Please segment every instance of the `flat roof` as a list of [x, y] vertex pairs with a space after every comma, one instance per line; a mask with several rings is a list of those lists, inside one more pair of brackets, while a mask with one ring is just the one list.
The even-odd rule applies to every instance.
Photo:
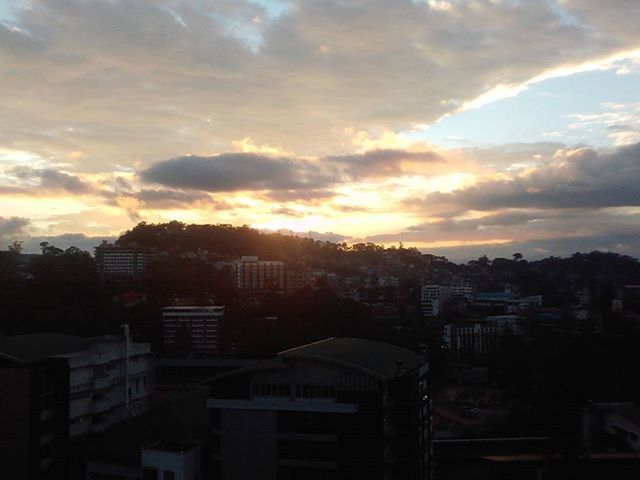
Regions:
[[358, 369], [364, 372], [382, 379], [388, 379], [401, 376], [418, 368], [426, 362], [423, 357], [403, 348], [382, 342], [353, 338], [340, 338], [333, 337], [284, 351], [277, 354], [282, 358], [287, 358], [323, 361]]
[[225, 308], [225, 306], [169, 306], [161, 308], [162, 310], [171, 311], [200, 311], [217, 310], [221, 310]]
[[28, 363], [58, 355], [85, 350], [90, 347], [90, 340], [82, 337], [57, 333], [52, 333], [46, 332], [44, 333], [30, 334], [4, 337], [0, 337], [0, 356], [7, 358], [10, 360]]

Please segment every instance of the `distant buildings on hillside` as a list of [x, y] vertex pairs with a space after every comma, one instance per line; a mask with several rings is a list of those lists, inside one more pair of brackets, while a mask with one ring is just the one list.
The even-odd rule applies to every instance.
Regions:
[[244, 256], [232, 263], [232, 272], [234, 284], [239, 291], [255, 293], [260, 292], [276, 291], [280, 292], [284, 291], [291, 292], [309, 286], [311, 277], [308, 269], [301, 267], [287, 266], [283, 261], [271, 260], [259, 260], [257, 256]]
[[216, 355], [220, 353], [220, 336], [225, 307], [221, 306], [170, 306], [162, 309], [163, 346], [167, 353], [202, 356]]
[[149, 264], [155, 257], [153, 251], [147, 248], [130, 246], [122, 246], [109, 243], [103, 240], [102, 244], [94, 248], [94, 255], [99, 276], [104, 280], [120, 280], [133, 279], [143, 274]]

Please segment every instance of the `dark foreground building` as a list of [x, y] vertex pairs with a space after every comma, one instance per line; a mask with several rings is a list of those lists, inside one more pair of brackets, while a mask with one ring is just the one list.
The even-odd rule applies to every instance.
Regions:
[[430, 415], [427, 378], [428, 367], [423, 357], [396, 346], [360, 339], [330, 338], [318, 342], [281, 352], [275, 360], [218, 375], [207, 380], [211, 392], [208, 402], [213, 435], [213, 448], [218, 478], [227, 479], [295, 480], [336, 479], [425, 479], [430, 477]]

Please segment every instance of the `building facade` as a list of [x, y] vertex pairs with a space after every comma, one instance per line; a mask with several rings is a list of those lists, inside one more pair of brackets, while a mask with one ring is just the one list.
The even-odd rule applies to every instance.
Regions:
[[487, 354], [493, 350], [498, 344], [501, 333], [500, 326], [479, 323], [473, 324], [448, 324], [443, 327], [443, 340], [449, 351], [452, 355], [459, 356], [482, 356]]
[[164, 348], [169, 353], [204, 355], [216, 355], [220, 353], [220, 333], [224, 315], [225, 306], [175, 306], [162, 308], [163, 340]]
[[148, 265], [155, 257], [152, 251], [146, 248], [127, 246], [120, 246], [103, 241], [102, 244], [94, 248], [94, 254], [99, 275], [104, 279], [129, 279], [134, 278], [143, 274]]
[[423, 357], [395, 346], [359, 339], [331, 338], [280, 353], [277, 359], [259, 365], [222, 374], [209, 380], [211, 392], [208, 404], [214, 441], [214, 456], [222, 479], [357, 479], [429, 479], [431, 437], [428, 386], [428, 367]]
[[47, 479], [68, 478], [69, 456], [69, 440], [84, 434], [101, 430], [116, 422], [144, 411], [153, 388], [153, 365], [149, 345], [132, 343], [125, 331], [125, 336], [108, 336], [89, 339], [61, 334], [47, 333], [0, 338], [0, 381], [3, 386], [3, 394], [0, 399], [0, 424], [3, 428], [0, 462], [8, 478]]
[[283, 291], [285, 288], [285, 266], [283, 261], [264, 261], [260, 260], [255, 256], [244, 256], [233, 263], [233, 272], [235, 284], [239, 291]]
[[422, 312], [424, 317], [436, 317], [441, 313], [444, 303], [452, 297], [452, 291], [450, 287], [438, 285], [426, 285], [422, 287], [421, 298], [421, 302]]

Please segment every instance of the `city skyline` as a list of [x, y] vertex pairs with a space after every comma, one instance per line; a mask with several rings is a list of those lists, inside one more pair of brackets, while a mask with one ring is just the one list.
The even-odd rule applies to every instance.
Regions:
[[165, 1], [111, 2], [12, 0], [0, 2], [0, 90], [4, 95], [0, 118], [0, 242], [23, 240], [32, 252], [40, 239], [90, 246], [102, 238], [114, 238], [140, 221], [242, 224], [269, 230], [285, 229], [335, 241], [403, 244], [456, 259], [521, 252], [531, 258], [599, 249], [640, 256], [637, 234], [640, 223], [640, 52], [639, 3], [621, 0], [602, 3], [594, 0], [371, 1], [233, 1], [207, 2]]

